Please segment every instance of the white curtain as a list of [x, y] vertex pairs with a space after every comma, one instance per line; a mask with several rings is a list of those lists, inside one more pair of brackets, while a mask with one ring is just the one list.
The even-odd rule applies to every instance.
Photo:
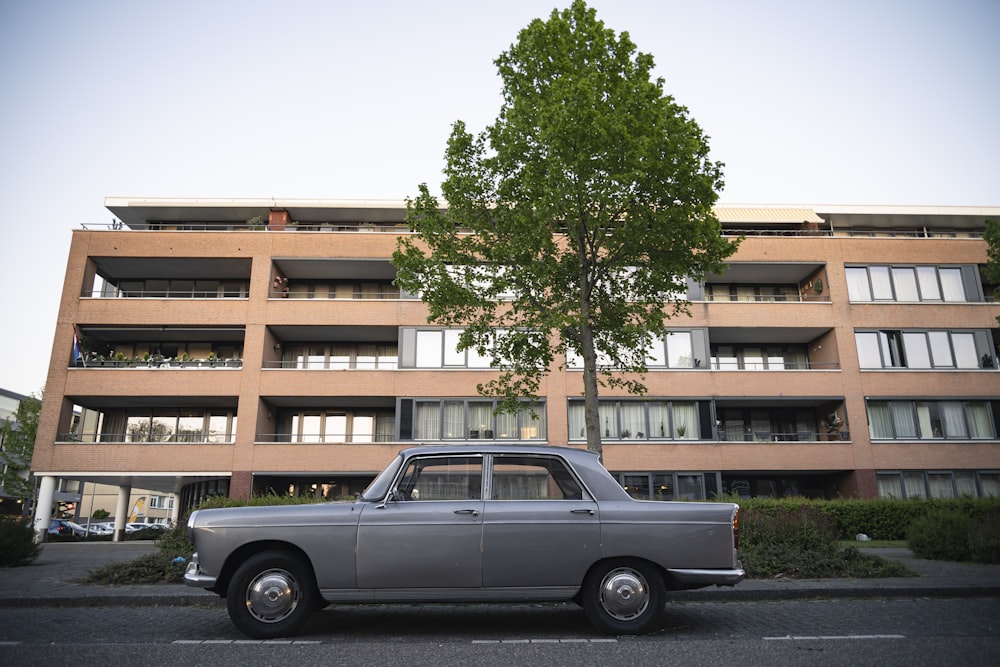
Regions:
[[415, 407], [414, 434], [414, 439], [440, 439], [440, 420], [441, 412], [439, 402], [418, 402]]
[[624, 439], [645, 438], [647, 430], [645, 424], [645, 412], [643, 403], [639, 402], [623, 402], [621, 405], [621, 424], [620, 437]]
[[679, 439], [698, 439], [698, 431], [697, 412], [695, 403], [673, 403], [673, 437]]
[[894, 429], [896, 438], [917, 438], [917, 431], [912, 402], [894, 402], [890, 404]]
[[649, 437], [655, 439], [667, 438], [671, 428], [669, 419], [668, 406], [667, 402], [653, 401], [648, 404], [649, 422]]
[[464, 403], [460, 401], [447, 401], [444, 403], [443, 426], [443, 437], [453, 439], [466, 437], [464, 426]]
[[975, 478], [974, 472], [954, 472], [954, 479], [956, 488], [957, 496], [974, 498], [977, 497]]
[[568, 407], [568, 416], [569, 428], [568, 439], [573, 440], [578, 439], [582, 439], [586, 437], [585, 419], [585, 412], [583, 402], [571, 402]]
[[942, 402], [940, 405], [945, 437], [952, 438], [959, 438], [963, 439], [968, 438], [968, 431], [966, 426], [962, 404], [954, 402]]
[[599, 407], [601, 435], [607, 438], [619, 438], [619, 433], [617, 420], [616, 403], [611, 402], [609, 403], [601, 403]]
[[870, 434], [871, 439], [888, 439], [893, 438], [892, 422], [888, 403], [882, 402], [870, 402], [868, 405], [868, 411]]
[[900, 476], [895, 474], [889, 475], [877, 475], [878, 493], [880, 498], [896, 499], [903, 498], [902, 486]]
[[966, 404], [966, 414], [968, 419], [969, 429], [969, 437], [974, 438], [989, 439], [995, 437], [993, 431], [990, 420], [988, 405], [984, 402], [971, 402]]
[[908, 499], [919, 498], [926, 498], [926, 492], [923, 472], [904, 472], [902, 475], [905, 492]]

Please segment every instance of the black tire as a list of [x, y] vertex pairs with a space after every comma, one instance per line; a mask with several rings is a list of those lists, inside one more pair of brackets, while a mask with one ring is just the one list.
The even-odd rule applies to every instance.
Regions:
[[268, 639], [293, 635], [300, 629], [310, 615], [317, 607], [320, 600], [311, 569], [301, 558], [286, 552], [278, 551], [265, 551], [253, 555], [239, 566], [230, 581], [227, 592], [227, 609], [232, 622], [245, 636], [256, 639]]
[[605, 633], [619, 635], [643, 634], [654, 630], [665, 604], [665, 588], [663, 576], [656, 567], [643, 561], [622, 559], [600, 563], [587, 575], [582, 588], [582, 602], [587, 617], [594, 626]]

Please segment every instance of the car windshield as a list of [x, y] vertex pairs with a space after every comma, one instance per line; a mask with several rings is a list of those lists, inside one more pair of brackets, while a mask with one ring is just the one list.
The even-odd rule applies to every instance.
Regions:
[[398, 470], [402, 460], [402, 456], [397, 456], [371, 483], [361, 494], [361, 499], [367, 501], [378, 501], [383, 499], [386, 495], [388, 491], [388, 486]]

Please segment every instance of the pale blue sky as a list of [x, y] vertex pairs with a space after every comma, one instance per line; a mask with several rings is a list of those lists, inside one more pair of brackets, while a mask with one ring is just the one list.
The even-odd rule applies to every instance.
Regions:
[[[259, 0], [146, 1], [0, 0], [0, 198], [4, 203], [0, 265], [7, 278], [0, 335], [0, 387], [25, 394], [43, 389], [72, 228], [113, 219], [103, 207], [104, 196], [376, 198], [404, 199], [424, 180], [437, 189], [450, 123], [460, 118], [475, 132], [494, 120], [501, 100], [493, 61], [530, 21], [571, 0], [413, 1]], [[711, 138], [712, 158], [726, 163], [722, 203], [1000, 205], [1000, 0], [761, 0], [591, 0], [601, 20], [618, 32], [628, 31], [640, 50], [653, 55], [667, 91], [686, 107]]]

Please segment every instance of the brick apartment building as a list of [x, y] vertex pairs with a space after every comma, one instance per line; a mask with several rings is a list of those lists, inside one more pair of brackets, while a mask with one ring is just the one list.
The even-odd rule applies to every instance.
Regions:
[[[211, 494], [290, 493], [337, 499], [359, 492], [399, 448], [419, 443], [491, 441], [583, 446], [582, 373], [573, 366], [551, 372], [540, 389], [542, 401], [517, 415], [492, 415], [493, 402], [477, 395], [476, 385], [493, 377], [485, 359], [455, 350], [456, 331], [427, 325], [425, 305], [394, 287], [391, 257], [398, 235], [407, 233], [403, 202], [257, 199], [217, 200], [107, 198], [116, 224], [73, 231], [32, 468], [41, 481], [39, 521], [54, 492], [67, 483], [92, 482], [117, 486], [122, 506], [133, 486], [178, 496], [177, 512]], [[725, 235], [746, 237], [724, 273], [690, 285], [691, 317], [675, 319], [673, 331], [655, 351], [642, 398], [605, 389], [600, 400], [605, 464], [635, 497], [693, 499], [723, 494], [885, 497], [1000, 496], [1000, 373], [997, 365], [1000, 306], [979, 270], [986, 261], [985, 220], [1000, 219], [1000, 207], [719, 206]]]

